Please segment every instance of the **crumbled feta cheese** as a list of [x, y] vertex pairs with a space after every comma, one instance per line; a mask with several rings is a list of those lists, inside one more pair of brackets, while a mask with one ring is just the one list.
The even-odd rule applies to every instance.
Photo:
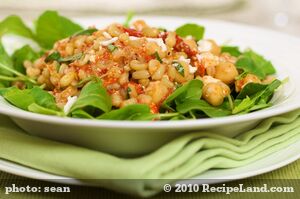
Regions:
[[190, 61], [192, 60], [188, 59], [187, 59], [182, 56], [180, 56], [178, 60], [178, 61], [182, 61], [188, 64], [190, 64]]
[[113, 38], [112, 37], [109, 33], [105, 31], [105, 32], [102, 33], [105, 38], [109, 39]]
[[114, 37], [114, 38], [108, 40], [102, 41], [101, 40], [100, 45], [107, 46], [117, 41], [118, 39], [118, 37]]
[[204, 84], [213, 83], [217, 83], [221, 81], [221, 80], [214, 78], [211, 76], [203, 76], [202, 79]]
[[203, 55], [201, 54], [196, 54], [196, 56], [199, 62], [200, 60], [200, 63], [203, 59]]
[[209, 41], [205, 40], [201, 40], [197, 42], [198, 46], [198, 50], [201, 52], [209, 52], [212, 48], [212, 43]]
[[129, 36], [129, 40], [133, 40], [132, 41], [141, 39], [141, 38], [133, 36]]
[[93, 63], [97, 62], [96, 61], [96, 55], [92, 54], [93, 55], [90, 55], [89, 61]]
[[193, 67], [192, 65], [189, 65], [189, 70], [190, 74], [194, 74], [197, 70], [197, 67]]
[[67, 103], [65, 104], [64, 109], [63, 109], [65, 114], [68, 114], [70, 110], [73, 105], [77, 100], [77, 96], [72, 96], [74, 97], [70, 96], [67, 98]]
[[153, 42], [157, 43], [158, 47], [159, 45], [163, 51], [167, 51], [167, 47], [166, 47], [165, 43], [164, 43], [162, 38], [147, 38], [145, 39], [149, 42]]
[[220, 60], [218, 56], [216, 56], [209, 52], [203, 52], [205, 53], [197, 54], [196, 56], [199, 62], [203, 63], [204, 67], [206, 68], [211, 66], [215, 66], [219, 64]]

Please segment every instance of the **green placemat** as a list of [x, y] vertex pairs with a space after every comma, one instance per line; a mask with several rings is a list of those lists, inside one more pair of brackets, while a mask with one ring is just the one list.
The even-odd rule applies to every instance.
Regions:
[[[277, 181], [274, 179], [299, 179], [297, 180], [286, 180], [285, 185], [289, 184], [293, 184], [297, 185], [294, 187], [297, 193], [231, 193], [229, 196], [224, 193], [176, 193], [172, 192], [168, 193], [162, 193], [151, 198], [156, 199], [180, 198], [191, 199], [201, 198], [210, 199], [217, 199], [230, 198], [237, 199], [244, 198], [242, 199], [263, 198], [265, 199], [270, 198], [275, 199], [280, 198], [299, 198], [300, 193], [298, 189], [300, 189], [299, 185], [300, 177], [300, 160], [299, 160], [289, 165], [274, 171], [248, 179], [235, 181], [234, 183], [237, 184], [243, 183], [246, 186], [259, 186], [261, 182], [264, 183], [265, 181], [261, 179], [273, 179], [267, 182]], [[11, 198], [16, 199], [37, 199], [41, 198], [52, 199], [61, 198], [70, 199], [109, 198], [118, 198], [127, 199], [132, 198], [132, 196], [124, 195], [100, 188], [71, 186], [71, 192], [66, 194], [56, 193], [14, 193], [6, 196], [3, 192], [5, 186], [8, 186], [12, 184], [21, 185], [33, 184], [35, 186], [47, 187], [58, 186], [67, 186], [64, 185], [53, 183], [36, 180], [32, 180], [3, 172], [0, 171], [0, 199], [7, 199]]]

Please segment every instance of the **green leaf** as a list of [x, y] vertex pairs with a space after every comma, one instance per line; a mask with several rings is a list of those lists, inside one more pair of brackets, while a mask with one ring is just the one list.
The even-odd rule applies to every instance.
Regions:
[[236, 63], [236, 67], [243, 70], [245, 72], [251, 73], [257, 76], [261, 79], [263, 79], [268, 75], [274, 74], [277, 72], [276, 71], [271, 62], [266, 60], [265, 58], [251, 50], [248, 50], [240, 57]]
[[[13, 76], [13, 73], [10, 71], [5, 69], [7, 66], [9, 69], [13, 69], [13, 63], [10, 57], [6, 52], [1, 42], [0, 43], [0, 75], [11, 77]], [[6, 86], [9, 86], [10, 83], [9, 82], [4, 80], [0, 80], [1, 83]], [[3, 66], [6, 66], [4, 69]]]
[[71, 21], [71, 20], [59, 15], [56, 11], [46, 11], [39, 17], [36, 23], [36, 38], [39, 44], [43, 47], [47, 49], [48, 49], [52, 48], [53, 44], [57, 41], [64, 38], [68, 37], [76, 33], [77, 32], [82, 30], [81, 26]]
[[110, 111], [112, 106], [111, 98], [110, 97], [107, 93], [105, 88], [102, 85], [100, 81], [96, 82], [92, 81], [88, 83], [82, 88], [82, 89], [80, 94], [77, 100], [71, 108], [70, 112], [72, 115], [72, 112], [79, 109], [83, 109], [85, 111], [89, 114], [96, 117], [100, 115], [104, 112], [105, 113]]
[[181, 104], [178, 105], [176, 109], [179, 113], [184, 114], [188, 113], [191, 111], [200, 111], [206, 114], [207, 116], [212, 117], [220, 117], [227, 116], [231, 114], [231, 111], [218, 107], [214, 107], [207, 103], [206, 101], [197, 99], [189, 99], [191, 100], [187, 100]]
[[162, 107], [162, 108], [172, 110], [174, 111], [176, 107], [175, 108], [176, 104], [182, 103], [186, 100], [193, 99], [200, 99], [202, 95], [202, 88], [203, 84], [201, 80], [196, 79], [192, 80], [182, 86], [178, 88], [163, 102]]
[[52, 109], [46, 108], [35, 103], [33, 103], [29, 105], [28, 108], [29, 111], [32, 112], [41, 114], [50, 115], [64, 116], [64, 113], [60, 111], [56, 111]]
[[54, 98], [51, 94], [44, 90], [38, 87], [34, 87], [30, 90], [30, 94], [33, 96], [35, 103], [41, 106], [54, 110], [59, 110], [57, 106]]
[[184, 67], [178, 62], [172, 62], [172, 66], [175, 67], [175, 68], [178, 72], [179, 73], [183, 76], [184, 76]]
[[269, 84], [268, 85], [262, 93], [259, 98], [259, 100], [262, 100], [266, 102], [270, 101], [271, 98], [274, 92], [282, 83], [280, 80], [275, 79], [274, 81]]
[[0, 37], [1, 37], [6, 34], [13, 34], [33, 39], [34, 37], [34, 36], [31, 30], [25, 25], [20, 17], [13, 15], [11, 15], [4, 19], [0, 24]]
[[134, 12], [130, 11], [127, 13], [127, 15], [126, 19], [123, 25], [124, 26], [128, 28], [130, 25], [130, 23], [135, 14]]
[[4, 94], [11, 90], [18, 89], [17, 87], [13, 86], [11, 87], [2, 87], [0, 90], [0, 96], [3, 96], [4, 98]]
[[[26, 82], [26, 81], [36, 84], [36, 81], [33, 79], [14, 69], [13, 66], [13, 62], [12, 60], [8, 55], [0, 42], [0, 82], [6, 86], [8, 86], [10, 85], [9, 81], [13, 81], [18, 80]], [[15, 75], [18, 77], [13, 77], [13, 75]]]
[[85, 111], [81, 109], [79, 109], [72, 112], [72, 117], [77, 118], [82, 118], [91, 119], [95, 119], [94, 117], [89, 114]]
[[72, 35], [72, 36], [87, 35], [92, 35], [94, 32], [99, 31], [95, 28], [90, 28], [83, 30], [79, 31]]
[[12, 58], [13, 64], [15, 69], [20, 72], [24, 74], [26, 74], [25, 69], [23, 63], [26, 60], [33, 61], [39, 58], [39, 54], [34, 51], [29, 45], [26, 45], [21, 48], [17, 50], [13, 53]]
[[6, 100], [15, 106], [24, 110], [28, 110], [28, 106], [33, 103], [34, 103], [34, 99], [32, 95], [30, 94], [30, 90], [21, 90], [15, 87], [12, 87], [12, 89], [6, 91], [3, 96]]
[[59, 110], [56, 104], [53, 96], [46, 91], [45, 91], [38, 87], [33, 87], [35, 88], [29, 89], [21, 90], [15, 87], [12, 87], [3, 92], [3, 97], [12, 104], [22, 109], [27, 110], [28, 110], [28, 106], [34, 103], [35, 103], [43, 107], [54, 110]]
[[47, 62], [54, 61], [54, 60], [58, 61], [61, 57], [60, 53], [57, 51], [56, 51], [52, 53], [45, 58], [45, 62]]
[[249, 83], [245, 85], [236, 98], [238, 99], [242, 99], [246, 97], [247, 96], [251, 96], [260, 91], [264, 90], [268, 85], [264, 84], [256, 83]]
[[109, 120], [150, 120], [156, 117], [155, 115], [150, 113], [150, 109], [148, 105], [142, 104], [132, 104], [134, 105], [129, 105], [122, 108], [121, 109], [113, 110], [100, 116], [98, 119]]
[[69, 56], [63, 58], [58, 51], [56, 51], [52, 53], [46, 57], [45, 62], [56, 61], [60, 63], [69, 62], [71, 62], [81, 59], [83, 55], [83, 53], [79, 53]]
[[177, 35], [182, 36], [180, 37], [185, 37], [190, 35], [194, 37], [197, 40], [201, 40], [203, 37], [204, 36], [205, 28], [202, 26], [195, 24], [188, 23], [188, 24], [183, 25], [177, 28], [176, 31]]
[[222, 46], [221, 48], [221, 52], [224, 53], [224, 52], [228, 53], [233, 56], [238, 57], [242, 54], [239, 49], [239, 47], [235, 46]]
[[[253, 107], [259, 104], [267, 104], [270, 100], [275, 90], [281, 85], [281, 81], [277, 80], [274, 80], [273, 82], [268, 85], [267, 86], [264, 90], [262, 90], [251, 96], [246, 96], [241, 102], [236, 105], [232, 112], [234, 114], [247, 111]], [[239, 100], [241, 99], [236, 99]]]
[[[13, 62], [10, 57], [6, 52], [1, 42], [0, 43], [0, 63], [7, 66], [11, 68], [13, 68]], [[6, 70], [4, 70], [0, 68], [0, 73], [1, 75], [12, 76], [12, 73]]]

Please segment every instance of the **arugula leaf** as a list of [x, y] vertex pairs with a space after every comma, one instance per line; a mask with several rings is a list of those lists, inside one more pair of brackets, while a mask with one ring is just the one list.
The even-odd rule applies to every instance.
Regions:
[[12, 87], [12, 89], [6, 91], [3, 95], [4, 98], [9, 102], [15, 106], [22, 109], [27, 110], [28, 110], [28, 106], [33, 103], [34, 103], [34, 99], [32, 95], [30, 94], [30, 90], [21, 90], [15, 87]]
[[71, 20], [59, 15], [56, 11], [46, 11], [39, 17], [36, 23], [36, 38], [39, 44], [43, 47], [47, 49], [50, 49], [56, 41], [70, 36], [76, 33], [77, 32], [82, 30], [81, 26], [71, 21]]
[[119, 48], [114, 45], [110, 44], [107, 46], [111, 53], [112, 52], [113, 52]]
[[39, 58], [39, 54], [34, 51], [29, 45], [26, 45], [21, 48], [17, 50], [13, 53], [12, 58], [13, 64], [15, 69], [20, 72], [24, 74], [26, 73], [25, 70], [23, 63], [26, 59], [27, 60], [33, 61]]
[[260, 55], [251, 50], [248, 50], [240, 57], [236, 63], [236, 67], [243, 70], [246, 72], [251, 73], [257, 76], [261, 79], [263, 79], [268, 75], [270, 75], [276, 73], [276, 71], [271, 62], [265, 59]]
[[127, 16], [125, 21], [123, 25], [124, 26], [128, 28], [129, 28], [130, 23], [135, 14], [135, 13], [131, 11], [127, 13]]
[[228, 53], [233, 56], [238, 57], [242, 54], [240, 50], [239, 51], [239, 47], [235, 46], [222, 46], [221, 48], [221, 52], [224, 53], [224, 52]]
[[98, 117], [97, 119], [112, 120], [150, 120], [156, 117], [156, 115], [152, 114], [151, 114], [149, 106], [144, 104], [132, 104], [134, 105], [129, 105], [122, 108], [121, 109], [113, 110]]
[[83, 53], [79, 53], [69, 56], [63, 58], [58, 51], [56, 51], [52, 53], [46, 57], [45, 62], [56, 61], [60, 63], [67, 62], [71, 62], [77, 60], [79, 60], [81, 57], [82, 59]]
[[[1, 64], [6, 66], [12, 69], [13, 69], [13, 62], [10, 57], [6, 52], [1, 42], [0, 43], [0, 62]], [[2, 75], [9, 76], [13, 76], [13, 73], [0, 67], [0, 74]]]
[[265, 89], [269, 85], [265, 84], [255, 83], [251, 82], [251, 83], [246, 84], [240, 92], [236, 98], [238, 99], [242, 99], [246, 97], [247, 96], [251, 96], [256, 93]]
[[1, 37], [6, 34], [13, 34], [21, 36], [32, 39], [34, 39], [34, 36], [32, 32], [23, 22], [21, 18], [15, 15], [11, 15], [4, 19], [0, 24], [0, 37]]
[[176, 67], [175, 68], [178, 72], [179, 73], [183, 76], [184, 76], [184, 67], [178, 62], [174, 62], [173, 61], [172, 66]]
[[177, 28], [175, 32], [180, 36], [183, 37], [189, 36], [189, 35], [193, 36], [196, 40], [200, 40], [202, 39], [204, 35], [205, 29], [204, 27], [196, 24], [188, 23], [186, 24], [181, 26]]
[[29, 89], [21, 90], [15, 87], [12, 87], [3, 92], [3, 97], [12, 104], [22, 109], [27, 110], [28, 110], [29, 105], [36, 103], [36, 104], [45, 108], [51, 109], [56, 111], [59, 110], [56, 104], [53, 96], [46, 91], [45, 91], [38, 87], [33, 87], [35, 88]]
[[87, 35], [91, 35], [98, 30], [95, 28], [87, 28], [89, 29], [82, 30], [77, 32], [72, 35], [72, 36]]
[[57, 51], [56, 51], [52, 53], [45, 58], [45, 62], [48, 62], [56, 60], [56, 61], [60, 59], [61, 57], [60, 53]]
[[218, 107], [214, 107], [207, 103], [206, 101], [198, 99], [190, 99], [188, 100], [187, 100], [177, 106], [176, 109], [179, 113], [184, 114], [188, 113], [191, 111], [200, 111], [204, 112], [207, 116], [212, 117], [221, 117], [226, 116], [231, 114], [231, 111]]
[[57, 111], [52, 109], [46, 108], [35, 103], [33, 103], [29, 105], [28, 108], [29, 111], [32, 112], [41, 114], [50, 115], [64, 116], [64, 113], [61, 111]]
[[200, 99], [202, 95], [202, 88], [203, 84], [201, 80], [195, 79], [193, 80], [192, 80], [182, 86], [178, 88], [163, 102], [162, 107], [162, 108], [174, 111], [175, 109], [176, 104], [178, 104], [182, 103], [186, 100], [191, 99]]
[[[262, 90], [251, 96], [247, 96], [240, 102], [236, 105], [232, 112], [234, 114], [247, 111], [256, 105], [260, 104], [261, 107], [263, 103], [264, 104], [267, 104], [270, 100], [275, 90], [281, 85], [281, 81], [280, 81], [276, 79], [271, 83], [263, 90]], [[239, 100], [241, 99], [237, 99], [235, 100]]]
[[72, 117], [77, 118], [82, 118], [91, 119], [95, 119], [94, 117], [89, 114], [85, 111], [81, 109], [79, 109], [72, 112]]
[[268, 85], [265, 89], [260, 96], [260, 100], [262, 100], [266, 102], [270, 101], [271, 98], [275, 90], [281, 85], [282, 85], [282, 82], [280, 80], [276, 79], [274, 81], [269, 84]]
[[88, 83], [82, 88], [82, 89], [80, 94], [77, 100], [71, 108], [70, 112], [72, 116], [72, 112], [76, 110], [81, 109], [85, 111], [89, 114], [93, 116], [98, 116], [100, 115], [104, 112], [105, 113], [110, 111], [112, 106], [111, 98], [110, 97], [107, 93], [105, 88], [103, 87], [101, 82], [100, 81], [96, 82], [92, 81]]
[[30, 91], [30, 93], [34, 99], [35, 103], [46, 108], [48, 108], [54, 110], [59, 110], [57, 106], [54, 98], [51, 94], [44, 90], [39, 87], [33, 87]]

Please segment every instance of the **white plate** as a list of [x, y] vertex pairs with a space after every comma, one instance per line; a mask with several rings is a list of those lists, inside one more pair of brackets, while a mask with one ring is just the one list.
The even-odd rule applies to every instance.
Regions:
[[[213, 131], [231, 137], [242, 131], [252, 128], [263, 119], [290, 111], [295, 109], [300, 108], [300, 87], [294, 85], [300, 85], [299, 55], [300, 49], [300, 39], [284, 34], [249, 26], [220, 21], [204, 20], [189, 18], [159, 17], [138, 17], [145, 19], [150, 25], [157, 26], [162, 26], [168, 29], [173, 29], [187, 22], [201, 24], [206, 27], [206, 38], [211, 38], [216, 39], [219, 44], [230, 41], [230, 44], [239, 46], [243, 49], [249, 47], [271, 60], [277, 69], [279, 80], [289, 76], [290, 80], [273, 98], [274, 106], [263, 110], [251, 113], [245, 115], [193, 120], [177, 121], [138, 122], [126, 121], [101, 121], [67, 118], [60, 118], [52, 116], [42, 115], [24, 111], [14, 107], [0, 97], [0, 113], [8, 115], [22, 128], [34, 135], [40, 136], [60, 141], [67, 142], [102, 151], [125, 156], [147, 153], [157, 148], [177, 136], [188, 131], [205, 130]], [[124, 21], [124, 17], [96, 18], [82, 18], [76, 20], [85, 26], [92, 25], [99, 27], [103, 27], [113, 22], [120, 22]]]
[[[192, 181], [186, 180], [178, 182], [180, 183], [207, 183], [212, 184], [224, 182], [239, 179], [241, 179], [261, 174], [277, 169], [293, 162], [300, 158], [300, 140], [286, 148], [272, 154], [266, 157], [245, 166], [232, 169], [226, 169], [210, 170], [200, 175], [193, 178]], [[0, 170], [9, 173], [30, 178], [59, 183], [77, 185], [89, 185], [86, 182], [71, 178], [55, 175], [40, 171], [3, 160], [0, 160]]]

